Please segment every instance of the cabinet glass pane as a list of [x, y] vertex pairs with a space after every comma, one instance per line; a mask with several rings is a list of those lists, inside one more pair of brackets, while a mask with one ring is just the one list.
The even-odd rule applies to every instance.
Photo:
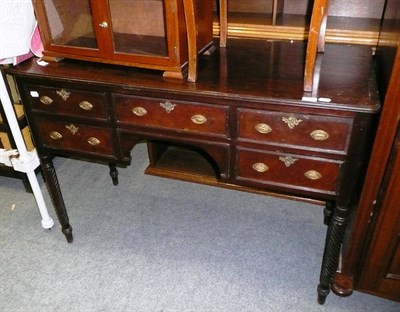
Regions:
[[168, 56], [165, 23], [164, 0], [109, 0], [111, 14], [113, 33], [113, 39], [115, 52], [121, 53], [147, 55]]
[[92, 23], [92, 15], [89, 0], [44, 0], [49, 29], [53, 44], [60, 45], [97, 49], [97, 42]]

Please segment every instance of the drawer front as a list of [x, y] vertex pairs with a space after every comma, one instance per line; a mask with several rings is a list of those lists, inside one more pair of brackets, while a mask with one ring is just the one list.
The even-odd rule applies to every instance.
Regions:
[[117, 119], [121, 123], [132, 125], [149, 126], [160, 128], [164, 128], [182, 131], [202, 133], [218, 135], [226, 135], [228, 110], [228, 107], [217, 107], [209, 105], [200, 105], [178, 101], [147, 98], [136, 97], [123, 95], [114, 95]]
[[308, 190], [307, 189], [317, 190], [329, 193], [335, 193], [341, 162], [320, 158], [280, 153], [259, 151], [244, 149], [238, 149], [236, 174], [238, 179], [250, 180], [266, 184], [274, 185], [287, 186], [291, 188]]
[[28, 95], [33, 110], [41, 111], [66, 115], [92, 118], [106, 120], [108, 116], [105, 103], [106, 103], [106, 93], [94, 92], [72, 89], [67, 89], [37, 85], [28, 85]]
[[111, 131], [107, 129], [73, 123], [59, 122], [55, 122], [47, 120], [37, 120], [37, 126], [41, 142], [45, 146], [61, 150], [68, 150], [86, 152], [104, 155], [113, 155], [113, 144]]
[[253, 110], [239, 109], [239, 140], [256, 141], [260, 143], [265, 143], [280, 144], [296, 146], [302, 146], [308, 148], [329, 150], [336, 151], [340, 153], [346, 153], [352, 128], [352, 119], [301, 114], [295, 114], [276, 112], [262, 112]]

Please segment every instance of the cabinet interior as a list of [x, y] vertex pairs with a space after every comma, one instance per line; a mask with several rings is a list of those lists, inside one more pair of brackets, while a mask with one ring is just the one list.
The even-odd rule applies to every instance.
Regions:
[[[122, 0], [110, 0], [108, 3], [112, 25], [100, 26], [106, 28], [111, 26], [112, 30], [115, 48], [115, 52], [128, 53], [157, 55], [168, 56], [165, 28], [165, 15], [163, 1], [159, 0], [134, 1]], [[96, 37], [96, 25], [93, 25], [92, 18], [93, 10], [88, 1], [78, 1], [72, 6], [64, 1], [60, 0], [45, 0], [44, 3], [46, 10], [47, 21], [53, 42], [58, 45], [89, 48], [96, 49], [98, 45]]]
[[158, 141], [148, 141], [147, 145], [150, 164], [146, 170], [146, 174], [148, 174], [173, 178], [189, 181], [203, 182], [201, 183], [212, 185], [217, 183], [219, 175], [217, 167], [213, 163], [212, 159], [207, 154], [200, 150], [187, 146]]
[[[314, 0], [228, 0], [228, 35], [231, 37], [248, 37], [272, 39], [301, 40], [306, 40], [308, 36], [308, 28], [311, 17], [312, 8]], [[364, 1], [360, 0], [351, 1], [337, 0], [330, 0], [329, 5], [326, 38], [326, 42], [337, 42], [341, 43], [374, 45], [377, 43], [381, 17], [383, 11], [385, 0]], [[214, 5], [214, 34], [219, 34], [218, 12], [217, 1]]]

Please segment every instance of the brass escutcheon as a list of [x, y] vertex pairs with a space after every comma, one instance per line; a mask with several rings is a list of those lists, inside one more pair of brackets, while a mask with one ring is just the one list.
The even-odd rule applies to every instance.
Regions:
[[303, 120], [299, 119], [298, 119], [292, 115], [288, 117], [282, 117], [282, 121], [286, 123], [290, 129], [292, 129], [296, 126], [300, 124]]
[[95, 137], [90, 137], [87, 141], [90, 145], [95, 146], [101, 143], [100, 140]]
[[191, 119], [193, 123], [198, 124], [203, 124], [207, 122], [207, 120], [205, 116], [198, 114], [197, 114], [193, 116], [192, 115]]
[[293, 156], [280, 156], [279, 159], [281, 161], [285, 164], [286, 167], [290, 167], [292, 165], [297, 161], [300, 160], [292, 157]]
[[42, 96], [40, 99], [40, 102], [46, 105], [49, 105], [53, 103], [53, 101], [50, 97], [46, 96]]
[[57, 90], [56, 92], [65, 102], [68, 99], [71, 93], [65, 90], [66, 89], [60, 89], [62, 90]]
[[160, 102], [160, 106], [165, 109], [166, 112], [169, 113], [173, 111], [176, 106], [177, 105], [170, 102], [171, 101], [167, 101], [165, 102]]
[[79, 128], [72, 124], [68, 125], [65, 125], [66, 129], [67, 129], [74, 135], [78, 132]]
[[51, 131], [53, 132], [50, 132], [50, 137], [54, 140], [59, 140], [63, 137], [62, 136], [59, 132], [55, 131]]
[[329, 135], [326, 131], [322, 130], [315, 130], [311, 132], [310, 135], [314, 140], [321, 141], [327, 140], [329, 137]]
[[93, 107], [93, 106], [90, 102], [86, 101], [83, 101], [79, 103], [79, 107], [84, 110], [88, 111], [92, 109]]
[[261, 173], [265, 172], [269, 169], [267, 165], [263, 163], [254, 163], [252, 166], [252, 168], [256, 171]]
[[132, 109], [133, 114], [135, 114], [137, 116], [141, 117], [147, 114], [147, 110], [145, 108], [141, 107], [136, 107]]
[[317, 180], [323, 177], [322, 176], [318, 171], [313, 170], [309, 170], [304, 173], [305, 177], [311, 180]]
[[256, 131], [257, 131], [262, 134], [267, 134], [271, 132], [272, 132], [272, 128], [267, 124], [263, 123], [260, 123], [255, 126]]

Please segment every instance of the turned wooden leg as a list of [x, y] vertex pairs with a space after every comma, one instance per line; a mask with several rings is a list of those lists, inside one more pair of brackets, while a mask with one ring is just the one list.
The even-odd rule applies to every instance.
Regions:
[[336, 206], [328, 227], [327, 233], [324, 253], [320, 277], [320, 282], [317, 289], [318, 295], [318, 303], [322, 305], [325, 303], [326, 298], [329, 293], [332, 282], [339, 263], [339, 258], [345, 230], [345, 217], [340, 215], [345, 215], [347, 210], [345, 209], [341, 209]]
[[72, 228], [69, 223], [69, 219], [64, 202], [59, 184], [53, 164], [52, 160], [49, 156], [45, 156], [40, 158], [41, 161], [43, 174], [45, 178], [47, 187], [57, 216], [61, 226], [63, 234], [64, 234], [69, 244], [73, 242]]
[[109, 173], [112, 179], [113, 185], [116, 186], [119, 184], [118, 177], [118, 171], [116, 167], [116, 164], [110, 163], [109, 165], [110, 171]]
[[323, 212], [324, 212], [324, 223], [325, 225], [329, 225], [333, 212], [335, 204], [332, 202], [328, 201], [327, 203], [326, 201], [326, 205]]

